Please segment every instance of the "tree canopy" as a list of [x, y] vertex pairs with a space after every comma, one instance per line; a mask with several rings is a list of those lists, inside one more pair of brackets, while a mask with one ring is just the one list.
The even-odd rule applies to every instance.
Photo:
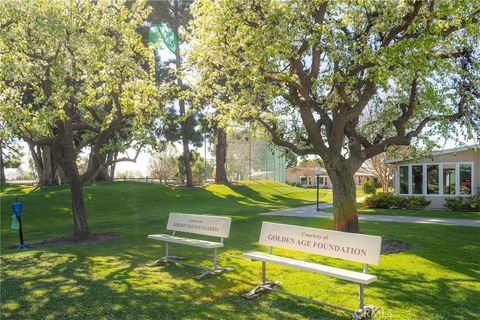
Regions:
[[[125, 1], [65, 1], [55, 0], [23, 1], [8, 0], [0, 2], [0, 22], [2, 33], [0, 40], [0, 106], [1, 120], [7, 130], [35, 146], [48, 146], [57, 162], [68, 177], [72, 194], [72, 207], [76, 240], [82, 240], [88, 236], [82, 189], [83, 184], [109, 164], [128, 159], [120, 158], [104, 162], [105, 152], [112, 148], [142, 140], [149, 133], [148, 126], [159, 109], [158, 90], [155, 84], [153, 71], [154, 59], [153, 50], [142, 43], [142, 38], [137, 31], [144, 23], [150, 11], [145, 6], [145, 1], [137, 1], [127, 5]], [[88, 146], [91, 150], [89, 168], [80, 175], [76, 162], [79, 153]]]
[[[191, 11], [195, 18], [191, 24], [189, 60], [192, 70], [192, 80], [198, 89], [215, 102], [222, 120], [249, 121], [268, 131], [276, 144], [289, 148], [300, 155], [314, 154], [321, 155], [333, 184], [335, 204], [339, 209], [335, 217], [337, 230], [358, 231], [358, 223], [354, 213], [354, 194], [353, 173], [368, 159], [396, 145], [408, 145], [415, 141], [453, 132], [460, 127], [466, 136], [473, 137], [480, 126], [479, 79], [480, 1], [414, 0], [398, 2], [383, 0], [352, 1], [248, 0], [226, 1], [198, 0]], [[219, 96], [229, 96], [228, 100], [215, 98]]]

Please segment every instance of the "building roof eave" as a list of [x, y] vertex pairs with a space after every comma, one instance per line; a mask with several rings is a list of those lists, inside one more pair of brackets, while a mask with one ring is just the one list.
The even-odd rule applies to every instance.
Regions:
[[[442, 150], [432, 151], [433, 152], [418, 157], [419, 159], [424, 158], [431, 156], [436, 156], [455, 153], [466, 151], [473, 151], [480, 150], [480, 144], [476, 144], [472, 145], [454, 148]], [[384, 161], [384, 163], [389, 164], [394, 164], [400, 162], [407, 161], [415, 159], [414, 157], [406, 157], [404, 158], [400, 158], [388, 159]]]

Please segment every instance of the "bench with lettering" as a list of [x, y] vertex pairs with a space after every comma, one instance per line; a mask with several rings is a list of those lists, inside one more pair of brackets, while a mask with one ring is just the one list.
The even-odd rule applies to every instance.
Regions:
[[[217, 249], [224, 247], [223, 239], [229, 237], [231, 218], [227, 217], [222, 217], [202, 215], [174, 213], [170, 213], [167, 225], [167, 230], [171, 230], [173, 234], [160, 234], [148, 235], [148, 238], [165, 242], [165, 256], [146, 266], [155, 266], [165, 264], [169, 262], [181, 264], [202, 269], [205, 272], [193, 278], [200, 280], [208, 275], [217, 274], [233, 270], [233, 268], [225, 268], [217, 266]], [[213, 268], [207, 268], [182, 261], [185, 257], [181, 257], [169, 255], [169, 243], [174, 243], [192, 246], [204, 249], [213, 249], [214, 253], [213, 258]], [[221, 238], [218, 241], [210, 241], [176, 236], [176, 232], [182, 232], [209, 236]]]
[[[263, 221], [259, 243], [269, 247], [269, 253], [255, 252], [243, 253], [243, 257], [262, 262], [262, 282], [252, 290], [244, 294], [243, 298], [252, 299], [265, 292], [272, 291], [329, 307], [353, 313], [353, 319], [361, 319], [370, 317], [380, 308], [364, 304], [364, 286], [375, 281], [377, 277], [368, 273], [368, 264], [378, 265], [381, 251], [381, 237], [297, 226], [273, 223]], [[303, 297], [276, 289], [280, 283], [276, 281], [267, 281], [266, 274], [266, 263], [277, 264], [344, 280], [359, 284], [359, 309], [354, 310]], [[272, 247], [293, 250], [363, 263], [363, 272], [359, 272], [301, 260], [294, 259], [272, 254]]]

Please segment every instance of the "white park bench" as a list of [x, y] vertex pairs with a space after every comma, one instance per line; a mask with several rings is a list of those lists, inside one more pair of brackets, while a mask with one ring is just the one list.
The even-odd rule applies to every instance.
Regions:
[[[231, 218], [227, 217], [174, 213], [170, 213], [167, 225], [167, 230], [171, 230], [173, 234], [160, 234], [148, 235], [148, 238], [165, 242], [165, 256], [146, 266], [155, 266], [168, 263], [169, 262], [181, 264], [202, 269], [205, 271], [194, 278], [199, 280], [208, 275], [221, 273], [233, 270], [233, 268], [222, 268], [217, 265], [217, 249], [224, 247], [223, 239], [229, 237]], [[181, 257], [169, 255], [169, 243], [174, 243], [192, 246], [204, 249], [214, 249], [213, 268], [207, 268], [182, 261], [185, 257]], [[218, 241], [210, 241], [177, 236], [175, 232], [184, 232], [221, 238]]]
[[[269, 253], [255, 252], [243, 253], [243, 256], [256, 261], [262, 261], [262, 283], [249, 292], [244, 294], [243, 298], [252, 299], [265, 292], [271, 291], [287, 295], [324, 306], [353, 313], [353, 319], [368, 318], [380, 308], [364, 304], [364, 286], [375, 281], [377, 277], [368, 273], [368, 264], [378, 265], [381, 251], [381, 237], [297, 226], [273, 223], [263, 221], [259, 243], [269, 247]], [[294, 268], [352, 282], [359, 284], [359, 310], [353, 310], [289, 293], [273, 288], [281, 283], [274, 281], [267, 281], [266, 274], [266, 262]], [[294, 250], [363, 263], [363, 272], [359, 272], [280, 256], [272, 254], [272, 247]]]

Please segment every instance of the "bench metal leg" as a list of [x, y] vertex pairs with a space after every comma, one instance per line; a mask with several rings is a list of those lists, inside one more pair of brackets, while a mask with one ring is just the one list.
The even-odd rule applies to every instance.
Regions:
[[153, 267], [168, 264], [166, 263], [171, 263], [185, 265], [187, 266], [204, 270], [204, 272], [197, 276], [192, 278], [199, 280], [203, 279], [208, 276], [213, 275], [217, 275], [226, 272], [233, 271], [234, 268], [219, 267], [217, 261], [217, 249], [214, 249], [213, 268], [207, 268], [182, 261], [180, 261], [185, 259], [185, 257], [173, 256], [169, 255], [168, 242], [166, 242], [165, 251], [165, 256], [151, 263], [146, 264], [146, 266]]
[[164, 265], [170, 262], [173, 263], [182, 263], [182, 262], [178, 260], [184, 260], [185, 258], [186, 257], [174, 256], [165, 256], [161, 258], [160, 258], [151, 263], [147, 263], [146, 266], [151, 267], [159, 266]]
[[[353, 320], [368, 319], [372, 318], [373, 316], [380, 308], [372, 305], [370, 304], [365, 305], [364, 302], [364, 284], [359, 284], [359, 309], [354, 313]], [[368, 264], [364, 264], [363, 273], [368, 274]]]
[[235, 268], [230, 268], [218, 267], [217, 258], [217, 250], [215, 247], [214, 251], [213, 262], [213, 268], [206, 268], [200, 267], [205, 270], [202, 274], [199, 275], [194, 277], [194, 279], [201, 280], [206, 277], [212, 275], [217, 275], [221, 274], [225, 272], [233, 271], [234, 269]]
[[267, 281], [266, 278], [266, 262], [262, 261], [262, 283], [250, 291], [243, 294], [242, 297], [246, 299], [250, 300], [254, 299], [264, 293], [270, 291], [275, 287], [281, 284], [277, 281]]
[[364, 286], [363, 284], [359, 284], [359, 309], [364, 309]]
[[364, 284], [359, 284], [359, 309], [355, 311], [350, 309], [339, 306], [333, 305], [325, 302], [312, 299], [276, 289], [276, 286], [280, 285], [280, 282], [274, 281], [266, 281], [266, 262], [262, 260], [262, 283], [250, 291], [243, 294], [242, 296], [243, 298], [251, 300], [256, 298], [262, 294], [269, 291], [289, 296], [309, 302], [311, 302], [323, 306], [347, 312], [351, 314], [353, 313], [353, 317], [352, 320], [361, 320], [368, 319], [372, 318], [375, 313], [379, 310], [379, 308], [369, 304], [365, 305], [364, 302]]
[[360, 309], [355, 312], [353, 317], [352, 320], [360, 320], [369, 319], [373, 318], [374, 315], [380, 308], [376, 306], [374, 306], [370, 304], [366, 304], [363, 309]]
[[242, 297], [246, 299], [251, 300], [256, 298], [262, 294], [273, 290], [273, 288], [281, 284], [280, 282], [276, 281], [268, 281], [256, 286], [255, 288], [250, 291], [243, 294]]
[[359, 309], [355, 312], [353, 317], [352, 320], [370, 319], [380, 308], [372, 305], [370, 304], [365, 305], [364, 302], [364, 284], [359, 284]]

